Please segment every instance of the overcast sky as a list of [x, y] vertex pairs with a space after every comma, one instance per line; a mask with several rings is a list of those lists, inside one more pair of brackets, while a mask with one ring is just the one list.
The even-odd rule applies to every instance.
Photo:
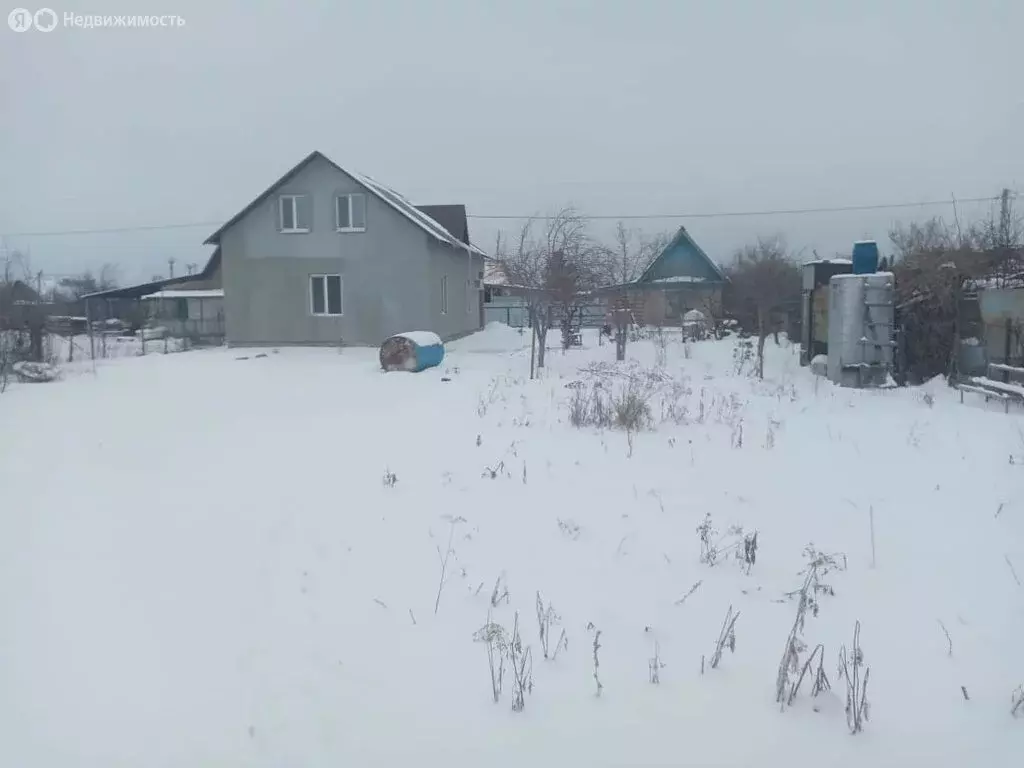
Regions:
[[[116, 261], [126, 282], [166, 273], [170, 256], [183, 265], [206, 260], [205, 237], [311, 150], [320, 149], [341, 165], [375, 176], [418, 203], [464, 202], [472, 215], [531, 214], [573, 204], [585, 213], [604, 215], [733, 211], [873, 204], [997, 195], [1004, 185], [1024, 191], [1024, 0], [576, 0], [322, 0], [163, 0], [50, 2], [52, 10], [80, 14], [179, 14], [183, 27], [31, 30], [20, 34], [0, 25], [0, 232], [9, 247], [30, 251], [33, 268], [61, 275]], [[865, 236], [883, 240], [891, 221], [952, 214], [952, 204], [930, 208], [791, 216], [634, 222], [649, 232], [685, 225], [713, 258], [723, 261], [749, 237], [784, 232], [792, 246], [831, 255]], [[17, 233], [158, 225], [200, 222], [198, 227], [112, 235], [22, 236]], [[516, 223], [473, 219], [472, 239], [488, 249], [498, 228]], [[17, 5], [37, 9], [36, 2], [1, 0], [2, 19]], [[961, 215], [983, 216], [987, 206], [963, 204]]]

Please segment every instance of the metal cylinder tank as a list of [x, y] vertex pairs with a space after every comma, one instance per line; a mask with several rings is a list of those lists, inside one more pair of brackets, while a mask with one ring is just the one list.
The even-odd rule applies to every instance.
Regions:
[[828, 378], [837, 384], [853, 387], [877, 387], [887, 383], [893, 364], [894, 340], [894, 276], [889, 272], [837, 275], [830, 279], [828, 342]]
[[877, 271], [879, 264], [879, 250], [876, 241], [860, 241], [854, 244], [852, 256], [852, 272], [855, 274], [871, 274]]

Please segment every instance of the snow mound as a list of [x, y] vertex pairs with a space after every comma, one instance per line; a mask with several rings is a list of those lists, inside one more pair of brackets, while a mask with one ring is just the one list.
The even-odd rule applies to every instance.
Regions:
[[517, 329], [500, 322], [488, 322], [484, 329], [449, 344], [452, 349], [464, 352], [491, 353], [514, 352], [530, 345], [530, 334], [529, 329]]

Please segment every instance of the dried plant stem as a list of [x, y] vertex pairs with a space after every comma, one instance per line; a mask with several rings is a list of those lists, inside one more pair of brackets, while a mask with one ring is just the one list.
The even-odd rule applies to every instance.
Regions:
[[710, 664], [711, 668], [716, 669], [720, 662], [723, 650], [727, 647], [734, 652], [735, 648], [735, 632], [734, 628], [740, 612], [733, 613], [733, 607], [730, 605], [723, 623]]
[[1009, 555], [1004, 555], [1004, 558], [1008, 565], [1010, 569], [1014, 579], [1018, 586], [1022, 586], [1021, 581], [1017, 574], [1012, 562], [1009, 557]]
[[675, 605], [683, 605], [688, 598], [702, 585], [703, 581], [701, 580], [696, 582], [684, 596], [675, 602]]
[[946, 637], [948, 644], [948, 656], [952, 657], [953, 653], [953, 646], [951, 637], [949, 632], [945, 625], [941, 619], [939, 619], [938, 623], [942, 629]]
[[439, 581], [435, 603], [435, 616], [438, 612], [442, 592], [448, 576], [448, 565], [450, 557], [453, 551], [452, 544], [457, 520], [452, 520], [450, 526], [448, 543], [444, 553], [441, 552], [440, 547], [437, 548], [441, 566]]
[[870, 532], [872, 556], [872, 568], [876, 568], [876, 554], [875, 537], [874, 514], [873, 505], [869, 507], [869, 516]]

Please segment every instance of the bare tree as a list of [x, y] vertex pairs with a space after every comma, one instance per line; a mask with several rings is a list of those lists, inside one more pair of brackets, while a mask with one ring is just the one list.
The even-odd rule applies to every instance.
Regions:
[[799, 299], [801, 286], [799, 269], [789, 257], [787, 246], [781, 237], [769, 238], [759, 238], [756, 244], [746, 246], [737, 253], [735, 265], [729, 270], [729, 283], [727, 289], [738, 311], [752, 317], [758, 334], [757, 357], [757, 372], [759, 379], [764, 377], [764, 347], [767, 336], [773, 331], [776, 313], [786, 310]]
[[638, 231], [627, 229], [623, 222], [618, 222], [613, 246], [604, 250], [601, 261], [602, 281], [606, 286], [610, 313], [616, 341], [616, 360], [621, 361], [625, 359], [629, 327], [635, 323], [635, 310], [629, 289], [643, 274], [669, 241], [670, 236], [662, 233], [650, 239], [644, 239]]
[[985, 279], [996, 287], [1016, 284], [1024, 270], [1024, 222], [1014, 209], [1013, 198], [1005, 189], [998, 205], [987, 219], [953, 227], [936, 217], [921, 223], [895, 226], [888, 235], [894, 251], [891, 268], [895, 275], [897, 309], [901, 316], [902, 349], [906, 356], [905, 367], [913, 380], [923, 380], [941, 373], [955, 376], [958, 339], [967, 332], [961, 314], [960, 299], [965, 285], [974, 280]]
[[91, 270], [87, 270], [81, 274], [62, 278], [59, 284], [60, 291], [70, 302], [79, 302], [83, 296], [94, 292], [107, 290], [117, 286], [117, 269], [115, 265], [107, 263], [102, 266], [98, 274], [94, 274]]
[[514, 245], [508, 250], [499, 238], [497, 245], [497, 261], [510, 289], [523, 297], [533, 334], [532, 340], [536, 347], [536, 356], [531, 355], [531, 379], [535, 371], [545, 366], [546, 335], [553, 318], [554, 310], [577, 302], [584, 290], [585, 278], [591, 271], [590, 262], [592, 253], [586, 233], [584, 219], [573, 208], [564, 208], [556, 214], [543, 220], [543, 229], [538, 233], [537, 220], [531, 219], [524, 224]]

